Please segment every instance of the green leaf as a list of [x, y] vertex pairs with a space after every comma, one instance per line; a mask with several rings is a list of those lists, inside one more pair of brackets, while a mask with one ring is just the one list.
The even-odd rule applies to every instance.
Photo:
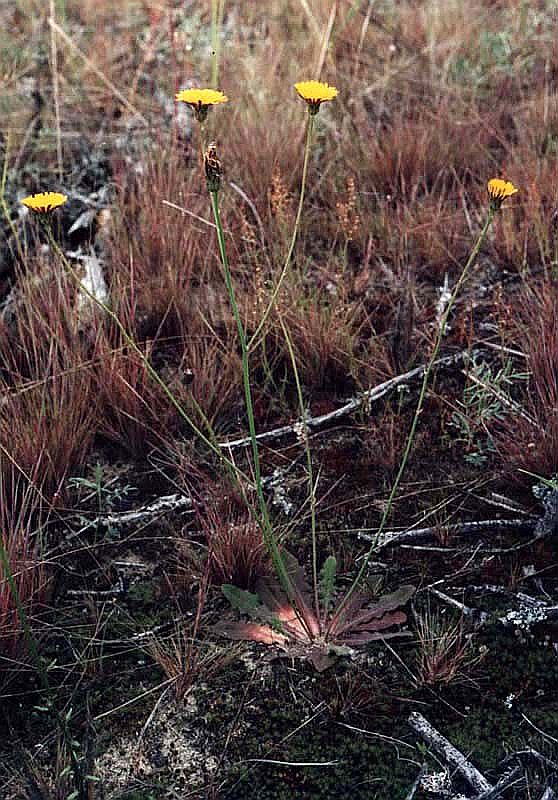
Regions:
[[325, 561], [320, 572], [319, 585], [319, 591], [323, 606], [324, 612], [328, 613], [335, 590], [336, 582], [336, 558], [330, 555]]
[[284, 627], [282, 621], [276, 617], [271, 616], [268, 621], [270, 626], [272, 630], [278, 633], [284, 634]]
[[222, 592], [232, 607], [251, 616], [257, 615], [261, 605], [261, 601], [257, 594], [251, 593], [247, 591], [230, 584], [225, 584], [221, 586]]

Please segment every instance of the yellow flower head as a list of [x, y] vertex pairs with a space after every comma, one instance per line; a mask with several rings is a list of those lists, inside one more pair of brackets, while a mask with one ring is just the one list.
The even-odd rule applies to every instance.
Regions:
[[211, 89], [185, 89], [177, 93], [175, 97], [176, 101], [183, 102], [189, 105], [194, 111], [198, 120], [202, 122], [206, 119], [208, 112], [210, 106], [216, 105], [227, 102], [228, 98], [223, 92]]
[[512, 182], [503, 180], [503, 179], [494, 178], [490, 180], [489, 179], [487, 187], [490, 200], [495, 206], [497, 208], [499, 208], [503, 201], [514, 194], [519, 190], [514, 186]]
[[299, 96], [307, 102], [310, 114], [314, 115], [318, 113], [321, 103], [327, 101], [333, 100], [338, 94], [338, 90], [328, 84], [313, 80], [296, 83], [294, 86]]
[[48, 213], [57, 207], [63, 205], [68, 199], [66, 195], [56, 192], [42, 192], [26, 197], [21, 201], [25, 206], [39, 214], [46, 214]]

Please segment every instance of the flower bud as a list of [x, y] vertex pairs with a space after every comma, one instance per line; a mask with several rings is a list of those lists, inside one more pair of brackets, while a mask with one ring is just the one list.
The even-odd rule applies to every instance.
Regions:
[[222, 167], [217, 155], [217, 151], [215, 142], [210, 142], [204, 154], [204, 164], [207, 186], [209, 192], [218, 192], [221, 185]]

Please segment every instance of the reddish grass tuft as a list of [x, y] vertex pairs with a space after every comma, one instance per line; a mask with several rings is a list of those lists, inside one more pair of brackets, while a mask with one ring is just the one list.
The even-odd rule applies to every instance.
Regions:
[[57, 266], [44, 265], [36, 276], [21, 276], [16, 288], [18, 300], [13, 326], [5, 325], [4, 336], [0, 337], [0, 359], [2, 403], [0, 410], [0, 444], [25, 473], [39, 474], [42, 491], [50, 497], [64, 488], [65, 480], [83, 464], [94, 436], [97, 407], [89, 345], [80, 333], [73, 288]]
[[[46, 574], [40, 560], [38, 529], [40, 522], [42, 503], [39, 492], [32, 486], [28, 485], [12, 464], [5, 465], [6, 457], [0, 457], [0, 534], [12, 577], [22, 606], [28, 621], [35, 606], [44, 595], [46, 584]], [[0, 563], [0, 671], [14, 666], [14, 661], [25, 657], [24, 630], [5, 570]]]
[[547, 478], [558, 474], [558, 308], [557, 281], [549, 278], [532, 287], [525, 286], [517, 303], [516, 316], [512, 323], [513, 345], [523, 351], [527, 357], [529, 379], [522, 392], [520, 402], [525, 414], [510, 413], [494, 428], [494, 440], [505, 467], [515, 479], [522, 481], [526, 479], [517, 470], [524, 469]]

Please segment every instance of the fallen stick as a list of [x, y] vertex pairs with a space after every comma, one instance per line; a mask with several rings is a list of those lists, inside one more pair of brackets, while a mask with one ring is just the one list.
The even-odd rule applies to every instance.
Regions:
[[87, 522], [87, 528], [92, 527], [117, 527], [125, 525], [143, 522], [164, 513], [193, 510], [191, 498], [185, 495], [174, 494], [170, 495], [162, 496], [148, 505], [130, 511], [96, 516]]
[[[473, 535], [482, 533], [486, 531], [493, 532], [507, 530], [512, 530], [530, 533], [534, 531], [538, 518], [534, 517], [526, 519], [496, 519], [458, 523], [449, 525], [410, 529], [402, 531], [384, 531], [376, 545], [379, 550], [394, 544], [414, 542], [423, 539], [434, 538], [442, 532], [451, 535]], [[373, 541], [376, 535], [359, 533], [358, 538], [368, 541]]]
[[463, 616], [474, 618], [479, 620], [482, 625], [487, 621], [489, 615], [484, 611], [475, 609], [467, 606], [458, 600], [435, 588], [430, 588], [429, 591], [444, 602], [460, 611]]
[[[303, 428], [312, 429], [320, 427], [350, 414], [363, 406], [367, 407], [373, 402], [380, 399], [398, 387], [423, 376], [427, 365], [422, 365], [406, 373], [399, 375], [384, 382], [356, 397], [352, 398], [339, 408], [325, 414], [316, 417], [308, 416], [304, 420], [257, 434], [256, 438], [259, 442], [270, 441], [282, 438], [287, 435], [296, 435], [298, 429]], [[462, 352], [435, 360], [434, 366], [451, 366], [469, 356], [469, 351]], [[238, 439], [219, 442], [219, 446], [230, 450], [249, 446], [252, 440], [249, 436]]]
[[485, 794], [495, 789], [487, 780], [465, 757], [462, 753], [458, 750], [438, 731], [433, 727], [423, 715], [418, 712], [413, 712], [409, 715], [408, 724], [417, 733], [436, 754], [440, 758], [450, 767], [451, 771], [459, 774], [461, 778], [467, 782], [477, 795]]

